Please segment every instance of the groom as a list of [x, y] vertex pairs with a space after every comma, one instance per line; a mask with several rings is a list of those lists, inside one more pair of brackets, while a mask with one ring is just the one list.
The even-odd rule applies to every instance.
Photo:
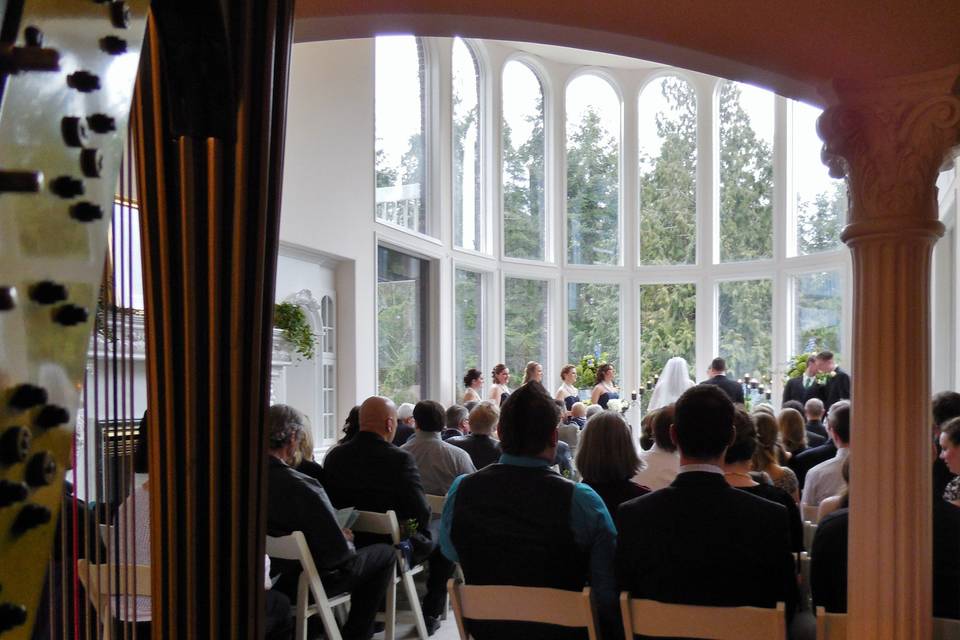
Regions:
[[834, 353], [824, 350], [817, 354], [816, 361], [818, 371], [828, 376], [827, 382], [821, 392], [821, 397], [827, 412], [833, 403], [850, 398], [850, 376], [834, 363]]
[[737, 383], [726, 376], [726, 364], [724, 358], [718, 357], [713, 359], [707, 370], [708, 379], [702, 382], [701, 384], [713, 385], [717, 386], [726, 393], [732, 402], [744, 405], [744, 395], [742, 386]]

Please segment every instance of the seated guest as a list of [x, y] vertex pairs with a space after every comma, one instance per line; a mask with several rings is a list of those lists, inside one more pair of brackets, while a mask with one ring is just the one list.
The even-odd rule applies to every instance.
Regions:
[[818, 522], [822, 520], [828, 515], [842, 508], [847, 508], [849, 505], [849, 472], [850, 460], [849, 456], [843, 461], [842, 468], [842, 476], [846, 484], [839, 494], [825, 499], [821, 502], [818, 508], [817, 519]]
[[649, 493], [649, 489], [633, 482], [632, 478], [640, 465], [628, 426], [620, 414], [612, 411], [605, 411], [590, 419], [589, 428], [585, 430], [576, 455], [576, 465], [583, 482], [592, 487], [601, 497], [610, 513], [615, 515], [620, 504], [630, 499]]
[[[825, 411], [823, 403], [820, 398], [811, 398], [805, 402], [803, 411], [806, 419], [806, 429], [808, 433], [812, 433], [821, 437], [824, 443], [828, 441], [827, 433], [822, 421]], [[811, 446], [820, 446], [815, 444], [811, 444]]]
[[[660, 410], [649, 412], [643, 416], [640, 423], [641, 427], [641, 434], [639, 439], [641, 450], [644, 452], [649, 451], [655, 443], [653, 427], [653, 420]], [[643, 463], [641, 459], [641, 466]]]
[[744, 404], [744, 398], [743, 387], [734, 380], [727, 376], [725, 358], [718, 357], [713, 359], [707, 370], [708, 379], [700, 383], [702, 384], [715, 385], [724, 391], [733, 403]]
[[457, 476], [475, 472], [476, 468], [467, 452], [442, 440], [440, 434], [443, 428], [444, 414], [442, 406], [434, 401], [427, 400], [418, 402], [414, 409], [414, 417], [416, 421], [416, 435], [400, 448], [410, 453], [415, 459], [425, 494], [445, 496], [450, 485]]
[[[960, 474], [960, 417], [949, 420], [942, 426], [939, 441], [940, 452], [939, 459], [944, 462], [951, 474]], [[954, 479], [948, 483], [942, 495], [943, 499], [955, 505], [960, 507], [960, 484]]]
[[804, 410], [804, 404], [796, 400], [788, 400], [790, 401], [783, 402], [781, 408], [781, 412], [785, 409], [792, 409], [797, 411], [802, 414]]
[[[416, 530], [409, 538], [413, 551], [413, 562], [418, 563], [429, 557], [431, 561], [427, 593], [423, 602], [423, 611], [428, 629], [431, 633], [439, 627], [438, 616], [442, 613], [446, 594], [446, 582], [453, 568], [439, 553], [433, 554], [437, 541], [430, 529], [431, 515], [415, 460], [409, 451], [395, 447], [391, 443], [397, 428], [397, 411], [392, 401], [384, 397], [374, 396], [362, 402], [359, 416], [360, 430], [352, 440], [332, 449], [325, 458], [325, 474], [328, 494], [336, 508], [353, 507], [362, 510], [384, 513], [392, 509], [401, 523], [411, 521]], [[378, 540], [358, 535], [357, 540], [359, 544]]]
[[587, 407], [585, 414], [585, 418], [588, 422], [588, 419], [604, 410], [604, 408], [597, 404], [592, 404]]
[[619, 588], [630, 592], [633, 597], [654, 599], [662, 602], [714, 606], [744, 606], [774, 607], [778, 602], [785, 602], [788, 613], [794, 610], [798, 597], [787, 509], [783, 506], [728, 485], [722, 467], [726, 450], [734, 441], [734, 405], [723, 391], [711, 385], [698, 385], [684, 392], [676, 404], [671, 436], [680, 452], [680, 470], [675, 481], [668, 487], [622, 504], [617, 514], [618, 542], [616, 565]]
[[933, 471], [934, 491], [935, 496], [942, 496], [948, 501], [960, 500], [960, 480], [956, 479], [955, 473], [950, 470], [941, 455], [940, 437], [943, 426], [950, 420], [960, 416], [960, 394], [952, 391], [944, 391], [934, 395], [932, 400], [933, 436], [935, 458]]
[[480, 469], [499, 461], [501, 453], [500, 443], [492, 435], [495, 431], [500, 415], [500, 408], [491, 401], [482, 401], [470, 413], [469, 418], [471, 429], [469, 434], [452, 438], [446, 443], [460, 448], [468, 453], [476, 469]]
[[737, 408], [734, 419], [736, 434], [733, 444], [727, 449], [724, 460], [724, 475], [729, 485], [757, 496], [782, 505], [787, 509], [790, 529], [791, 543], [790, 547], [793, 552], [803, 551], [803, 529], [801, 513], [794, 498], [783, 490], [770, 484], [758, 483], [750, 473], [754, 453], [758, 445], [756, 428], [752, 417], [741, 409]]
[[[604, 637], [615, 633], [619, 624], [612, 561], [617, 535], [603, 501], [589, 485], [571, 483], [549, 469], [557, 454], [559, 412], [550, 395], [539, 383], [531, 382], [518, 388], [502, 406], [498, 432], [503, 450], [501, 462], [456, 480], [448, 493], [441, 522], [440, 543], [446, 557], [460, 563], [468, 584], [498, 584], [547, 587], [579, 591], [589, 582], [600, 609]], [[529, 623], [468, 622], [469, 633], [479, 640], [548, 640], [586, 637], [585, 633]]]
[[[327, 594], [331, 596], [347, 591], [351, 592], [351, 605], [348, 619], [342, 630], [343, 638], [369, 639], [374, 633], [374, 619], [392, 577], [396, 556], [393, 548], [386, 544], [377, 544], [355, 550], [350, 531], [341, 529], [336, 518], [336, 513], [320, 482], [291, 468], [306, 424], [303, 415], [286, 405], [274, 405], [268, 410], [269, 456], [267, 487], [267, 529], [270, 535], [279, 536], [302, 530]], [[282, 573], [276, 588], [295, 600], [299, 571], [299, 563], [278, 559], [273, 562]]]
[[353, 406], [349, 412], [341, 431], [342, 435], [341, 437], [334, 446], [337, 446], [352, 439], [359, 430], [359, 406]]
[[776, 417], [776, 413], [775, 410], [771, 404], [764, 402], [758, 404], [754, 406], [752, 412], [753, 414], [760, 413], [765, 413], [773, 417]]
[[305, 424], [300, 441], [297, 454], [295, 467], [297, 471], [313, 478], [322, 484], [323, 482], [323, 469], [321, 465], [314, 460], [313, 443], [309, 421], [304, 415], [303, 417]]
[[786, 460], [786, 453], [780, 442], [779, 424], [776, 418], [760, 411], [752, 416], [757, 430], [757, 439], [758, 445], [753, 457], [753, 467], [755, 471], [766, 473], [770, 478], [774, 486], [782, 489], [799, 502], [799, 491], [798, 482], [795, 474], [789, 467], [781, 466]]
[[781, 441], [791, 459], [812, 446], [818, 446], [826, 441], [815, 434], [811, 434], [806, 431], [803, 415], [797, 410], [790, 408], [781, 409], [778, 419]]
[[415, 419], [413, 413], [414, 405], [410, 403], [402, 403], [397, 410], [398, 423], [396, 433], [393, 440], [393, 444], [398, 447], [402, 447], [415, 433]]
[[575, 455], [579, 442], [580, 428], [575, 424], [569, 424], [569, 416], [563, 401], [555, 399], [555, 402], [560, 410], [561, 419], [558, 427], [558, 431], [560, 440], [569, 446], [572, 455]]
[[674, 405], [670, 404], [653, 413], [652, 422], [654, 437], [654, 443], [649, 450], [641, 452], [639, 456], [642, 466], [633, 479], [635, 483], [648, 487], [653, 491], [669, 486], [676, 478], [679, 468], [679, 455], [670, 435], [670, 431], [674, 418]]
[[573, 479], [573, 457], [571, 449], [566, 442], [559, 440], [556, 449], [556, 455], [554, 461], [554, 465], [556, 465], [560, 474], [564, 477], [569, 479]]
[[461, 436], [470, 432], [469, 419], [469, 411], [463, 406], [454, 404], [447, 409], [445, 414], [446, 428], [442, 430], [441, 435], [442, 439], [446, 440], [452, 437]]
[[587, 406], [581, 402], [575, 402], [570, 409], [570, 416], [568, 419], [568, 424], [575, 424], [578, 428], [582, 430], [586, 424], [587, 414]]
[[807, 472], [815, 466], [826, 460], [833, 458], [837, 454], [837, 449], [832, 440], [828, 438], [826, 442], [820, 446], [809, 448], [796, 456], [789, 461], [788, 465], [796, 474], [800, 490], [804, 489]]
[[463, 398], [463, 403], [471, 402], [478, 402], [482, 400], [481, 394], [483, 383], [483, 377], [481, 372], [475, 368], [469, 368], [463, 378], [465, 392]]
[[842, 465], [849, 452], [850, 424], [849, 418], [850, 414], [848, 401], [837, 401], [831, 409], [828, 419], [828, 432], [837, 449], [835, 456], [817, 465], [808, 471], [804, 487], [802, 503], [809, 506], [818, 506], [823, 499], [839, 494], [846, 484], [842, 476]]
[[473, 411], [473, 409], [481, 402], [479, 401], [468, 401], [463, 404], [464, 408], [468, 411], [468, 413]]

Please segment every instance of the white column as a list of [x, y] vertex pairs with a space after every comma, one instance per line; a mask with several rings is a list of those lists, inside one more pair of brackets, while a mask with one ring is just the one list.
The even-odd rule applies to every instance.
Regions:
[[946, 153], [960, 141], [960, 101], [952, 92], [960, 72], [960, 66], [926, 74], [883, 81], [836, 81], [832, 105], [821, 117], [817, 126], [825, 143], [823, 157], [835, 177], [847, 177], [850, 198], [849, 223], [842, 236], [853, 256], [853, 351], [851, 495], [848, 596], [851, 638], [930, 640], [932, 602], [931, 447], [929, 430], [930, 312], [930, 259], [933, 245], [944, 229], [937, 216], [936, 176]]

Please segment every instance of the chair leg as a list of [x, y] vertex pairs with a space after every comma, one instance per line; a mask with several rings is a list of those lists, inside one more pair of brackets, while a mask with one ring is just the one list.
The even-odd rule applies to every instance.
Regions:
[[306, 618], [306, 611], [308, 603], [308, 590], [302, 586], [298, 589], [296, 608], [295, 627], [295, 636], [296, 640], [308, 640]]
[[396, 569], [395, 566], [390, 578], [385, 598], [384, 640], [394, 640], [395, 634], [396, 612]]
[[429, 636], [426, 627], [419, 599], [413, 577], [408, 571], [403, 571], [403, 581], [405, 590], [407, 597], [410, 602], [411, 609], [414, 615], [418, 634], [420, 640], [428, 640]]

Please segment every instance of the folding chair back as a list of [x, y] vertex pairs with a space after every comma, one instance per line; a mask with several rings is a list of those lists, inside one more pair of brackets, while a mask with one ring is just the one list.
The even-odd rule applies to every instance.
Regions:
[[[111, 640], [113, 636], [113, 614], [111, 608], [111, 599], [120, 595], [121, 599], [134, 598], [138, 596], [151, 596], [151, 586], [150, 567], [146, 565], [93, 564], [84, 559], [78, 559], [77, 564], [78, 578], [86, 591], [93, 607], [102, 626], [102, 640]], [[130, 606], [136, 606], [134, 601]]]
[[692, 605], [671, 604], [645, 599], [630, 599], [628, 592], [621, 592], [621, 610], [626, 637], [631, 638], [634, 634], [658, 637], [680, 637], [715, 640], [780, 640], [786, 638], [785, 605], [778, 602], [776, 609], [751, 607], [719, 607]]

